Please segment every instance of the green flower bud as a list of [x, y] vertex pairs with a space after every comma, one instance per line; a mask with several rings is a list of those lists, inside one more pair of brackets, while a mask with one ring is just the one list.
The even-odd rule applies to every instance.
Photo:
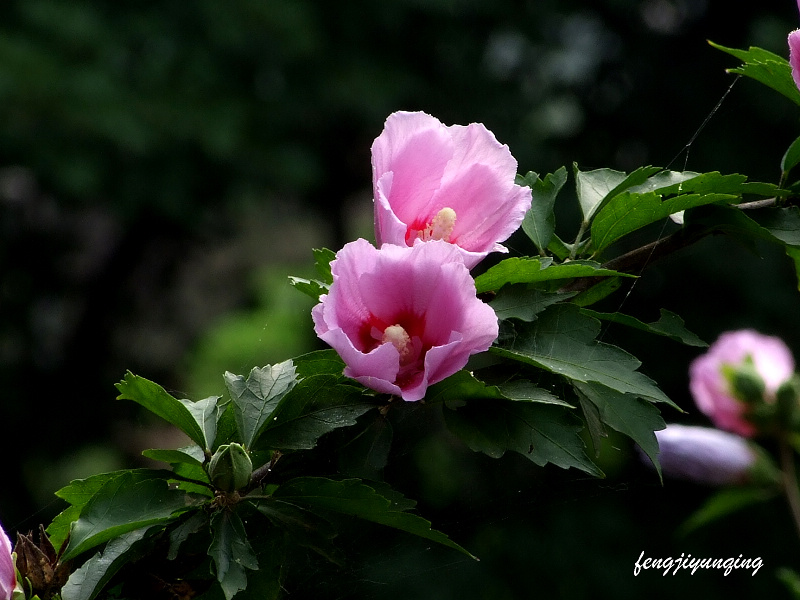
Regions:
[[220, 490], [227, 492], [233, 492], [245, 487], [250, 483], [253, 468], [251, 458], [245, 449], [239, 443], [231, 443], [219, 447], [211, 459], [208, 466], [208, 473], [212, 484]]
[[796, 374], [781, 385], [776, 391], [776, 398], [777, 414], [781, 424], [786, 428], [795, 430], [800, 428], [800, 376]]
[[736, 366], [727, 365], [723, 366], [723, 373], [729, 381], [733, 395], [739, 400], [749, 404], [753, 404], [763, 402], [766, 388], [765, 382], [750, 359]]

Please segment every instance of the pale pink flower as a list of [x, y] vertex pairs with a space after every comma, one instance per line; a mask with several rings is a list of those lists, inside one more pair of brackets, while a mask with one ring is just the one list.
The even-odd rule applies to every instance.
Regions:
[[690, 389], [699, 409], [711, 419], [717, 427], [746, 436], [753, 436], [757, 430], [747, 418], [748, 405], [737, 398], [725, 371], [735, 370], [749, 361], [764, 383], [764, 401], [772, 403], [777, 388], [792, 376], [794, 369], [794, 362], [791, 352], [779, 338], [763, 335], [751, 329], [723, 333], [705, 354], [694, 360], [690, 367]]
[[474, 282], [456, 247], [441, 240], [409, 247], [386, 244], [379, 250], [362, 238], [344, 246], [331, 263], [333, 282], [329, 291], [312, 310], [316, 334], [335, 349], [347, 365], [344, 374], [377, 391], [400, 396], [406, 401], [417, 401], [424, 397], [428, 385], [438, 382], [464, 367], [470, 355], [487, 350], [498, 334], [498, 323], [494, 310], [476, 297]]
[[0, 526], [0, 600], [11, 600], [13, 592], [16, 586], [16, 574], [14, 562], [12, 555], [12, 548], [10, 540], [2, 528]]
[[671, 424], [664, 429], [655, 432], [659, 447], [658, 459], [663, 472], [667, 476], [712, 485], [742, 484], [748, 481], [758, 456], [746, 439], [734, 434], [712, 428]]
[[388, 117], [383, 131], [372, 145], [372, 162], [376, 239], [379, 247], [386, 243], [412, 247], [417, 241], [444, 240], [462, 248], [466, 267], [471, 268], [492, 251], [508, 252], [500, 243], [518, 229], [531, 204], [531, 189], [514, 184], [518, 166], [507, 146], [499, 143], [491, 132], [481, 124], [444, 126], [438, 119], [421, 112], [395, 112]]
[[790, 51], [789, 60], [792, 76], [796, 85], [800, 88], [800, 29], [791, 32], [788, 37], [788, 42]]

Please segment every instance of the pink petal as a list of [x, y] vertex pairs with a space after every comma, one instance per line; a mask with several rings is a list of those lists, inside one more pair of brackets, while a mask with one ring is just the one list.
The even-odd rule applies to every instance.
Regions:
[[790, 33], [788, 37], [788, 42], [790, 50], [789, 63], [790, 63], [792, 76], [796, 85], [800, 89], [800, 30], [795, 30]]

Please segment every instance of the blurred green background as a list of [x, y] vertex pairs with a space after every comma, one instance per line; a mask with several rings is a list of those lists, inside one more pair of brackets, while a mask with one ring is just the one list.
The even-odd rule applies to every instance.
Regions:
[[[786, 56], [786, 35], [800, 23], [794, 1], [747, 3], [716, 0], [359, 0], [103, 1], [7, 0], [0, 5], [0, 419], [4, 427], [5, 455], [0, 493], [0, 519], [10, 531], [33, 529], [63, 508], [51, 493], [72, 478], [141, 464], [140, 449], [182, 444], [171, 430], [115, 398], [114, 384], [129, 369], [189, 398], [223, 393], [222, 372], [241, 372], [319, 347], [312, 331], [309, 300], [288, 286], [286, 276], [311, 274], [311, 247], [337, 248], [357, 236], [371, 238], [370, 145], [392, 110], [424, 110], [449, 123], [482, 122], [510, 147], [523, 171], [546, 173], [576, 161], [584, 171], [605, 166], [628, 171], [645, 164], [748, 174], [752, 179], [777, 182], [782, 152], [800, 133], [799, 109], [755, 82], [742, 79], [686, 153], [681, 151], [734, 79], [724, 71], [736, 61], [706, 45], [706, 38], [733, 48], [757, 45]], [[561, 598], [788, 597], [774, 570], [800, 564], [800, 546], [781, 500], [751, 509], [682, 538], [675, 530], [713, 491], [669, 480], [663, 488], [623, 438], [612, 440], [602, 454], [609, 478], [599, 481], [553, 468], [539, 469], [517, 456], [495, 460], [472, 454], [436, 429], [435, 416], [422, 408], [409, 418], [386, 474], [406, 495], [420, 499], [420, 513], [483, 559], [479, 564], [382, 530], [357, 531], [343, 542], [354, 558], [340, 571], [312, 561], [292, 597], [369, 598]], [[611, 298], [608, 305], [652, 322], [662, 306], [685, 317], [688, 327], [710, 342], [723, 330], [750, 326], [783, 337], [800, 357], [800, 315], [796, 282], [788, 259], [769, 247], [744, 248], [726, 239], [709, 239], [650, 268], [632, 290]], [[688, 397], [686, 371], [697, 350], [611, 328], [603, 337], [632, 351], [687, 415], [665, 411], [666, 420], [705, 424]], [[763, 556], [765, 566], [756, 574], [633, 575], [633, 563], [643, 550], [646, 556]], [[558, 229], [574, 237], [575, 209], [561, 202]], [[527, 252], [526, 240], [514, 237], [509, 246]]]

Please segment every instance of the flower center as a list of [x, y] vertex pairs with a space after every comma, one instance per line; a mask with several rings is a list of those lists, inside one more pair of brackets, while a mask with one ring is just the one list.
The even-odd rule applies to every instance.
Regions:
[[387, 326], [383, 333], [382, 340], [383, 343], [392, 343], [398, 351], [400, 356], [400, 364], [405, 365], [413, 359], [413, 345], [410, 337], [406, 330], [398, 324]]
[[429, 224], [422, 230], [417, 233], [418, 237], [424, 241], [437, 240], [449, 241], [453, 231], [457, 217], [456, 213], [452, 208], [444, 207], [435, 215]]

